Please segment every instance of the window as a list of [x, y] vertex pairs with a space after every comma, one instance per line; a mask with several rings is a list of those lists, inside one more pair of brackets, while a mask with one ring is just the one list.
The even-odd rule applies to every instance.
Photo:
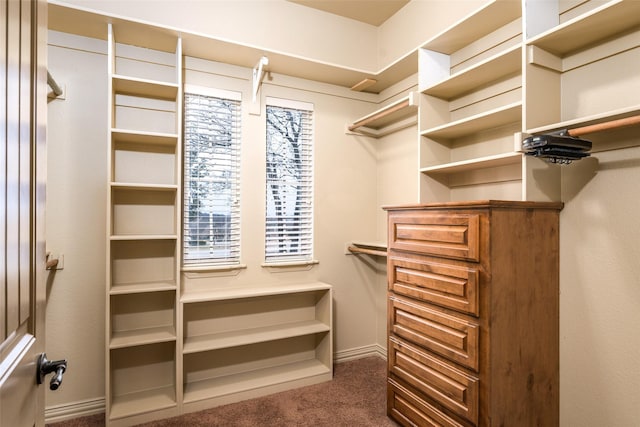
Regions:
[[313, 112], [310, 104], [294, 103], [282, 100], [267, 99], [266, 118], [266, 216], [265, 263], [310, 262], [313, 256], [313, 152], [312, 129]]
[[185, 269], [189, 266], [240, 264], [240, 118], [241, 114], [239, 94], [201, 89], [190, 88], [185, 90], [184, 149], [183, 261]]

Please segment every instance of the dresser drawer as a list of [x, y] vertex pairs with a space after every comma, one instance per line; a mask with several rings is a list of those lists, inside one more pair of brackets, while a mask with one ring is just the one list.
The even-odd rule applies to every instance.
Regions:
[[393, 380], [389, 380], [387, 386], [387, 401], [388, 415], [404, 426], [439, 427], [464, 427], [468, 424], [462, 424], [429, 403], [408, 390]]
[[438, 403], [450, 410], [455, 414], [477, 424], [479, 407], [479, 379], [466, 374], [462, 371], [441, 361], [398, 339], [391, 337], [389, 341], [389, 371], [391, 375], [410, 385]]
[[455, 266], [431, 262], [425, 260], [403, 259], [389, 257], [388, 273], [389, 283], [389, 290], [397, 294], [412, 297], [476, 316], [479, 314], [479, 269], [474, 267]]
[[476, 371], [478, 370], [478, 359], [479, 325], [460, 318], [443, 313], [418, 302], [391, 295], [389, 299], [389, 332], [404, 339]]
[[390, 249], [394, 249], [438, 256], [469, 260], [474, 261], [479, 261], [480, 253], [479, 231], [480, 225], [480, 214], [413, 214], [409, 212], [389, 213], [389, 233], [388, 244]]

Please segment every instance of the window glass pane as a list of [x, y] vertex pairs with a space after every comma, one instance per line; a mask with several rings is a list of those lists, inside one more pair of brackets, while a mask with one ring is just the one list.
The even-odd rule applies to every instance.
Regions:
[[226, 264], [239, 263], [240, 251], [240, 203], [239, 199], [240, 167], [240, 105], [238, 101], [197, 94], [185, 93], [184, 203], [183, 256], [183, 264]]
[[265, 244], [266, 262], [308, 261], [312, 259], [313, 238], [313, 156], [312, 133], [312, 111], [272, 106], [267, 106], [266, 111], [267, 131], [266, 164], [266, 229]]

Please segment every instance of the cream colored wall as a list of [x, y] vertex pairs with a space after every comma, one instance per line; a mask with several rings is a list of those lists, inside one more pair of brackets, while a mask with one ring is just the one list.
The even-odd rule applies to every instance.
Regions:
[[[560, 240], [561, 249], [560, 260], [561, 277], [560, 288], [560, 390], [562, 426], [600, 426], [623, 427], [637, 425], [640, 400], [640, 264], [640, 229], [637, 222], [637, 213], [640, 208], [637, 185], [640, 181], [640, 146], [595, 154], [591, 157], [562, 168], [562, 187], [565, 206], [561, 213]], [[636, 130], [635, 143], [640, 144]], [[605, 146], [616, 142], [612, 139]]]
[[47, 149], [48, 163], [47, 186], [46, 229], [47, 249], [55, 255], [64, 254], [64, 269], [49, 275], [46, 320], [46, 352], [50, 359], [67, 358], [69, 363], [61, 388], [55, 392], [47, 390], [46, 403], [49, 412], [71, 402], [81, 402], [86, 409], [103, 406], [104, 388], [105, 250], [107, 171], [107, 117], [107, 63], [105, 42], [75, 37], [67, 37], [63, 34], [49, 32], [48, 68], [55, 79], [65, 90], [65, 100], [51, 100], [48, 105]]

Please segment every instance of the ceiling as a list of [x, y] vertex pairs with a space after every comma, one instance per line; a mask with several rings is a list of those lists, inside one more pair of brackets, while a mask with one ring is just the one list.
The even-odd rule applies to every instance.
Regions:
[[288, 0], [288, 1], [348, 18], [372, 25], [379, 26], [409, 2], [409, 0]]

